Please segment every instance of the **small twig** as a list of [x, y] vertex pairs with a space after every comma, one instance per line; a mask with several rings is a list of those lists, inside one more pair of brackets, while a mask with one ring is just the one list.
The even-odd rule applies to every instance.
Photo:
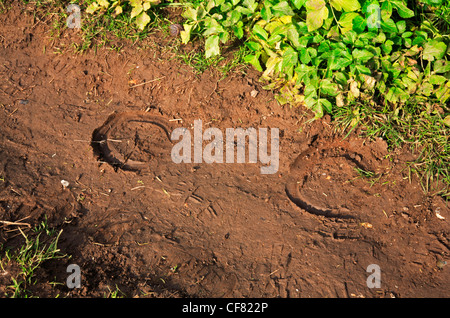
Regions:
[[131, 191], [141, 188], [145, 188], [147, 186], [139, 186], [132, 188]]
[[188, 99], [187, 105], [189, 106], [190, 105], [191, 97], [192, 92], [194, 87], [192, 87], [189, 94]]
[[31, 225], [27, 223], [17, 222], [4, 221], [0, 220], [0, 223], [2, 223], [6, 225], [11, 225], [24, 226], [28, 226], [26, 227], [31, 228]]
[[274, 274], [280, 270], [278, 269], [274, 270], [276, 271], [271, 272], [268, 276], [270, 276]]
[[160, 80], [166, 77], [164, 76], [162, 76], [162, 77], [151, 80], [138, 84], [134, 85], [130, 87], [129, 88], [129, 89], [144, 85], [155, 81]]
[[12, 188], [10, 188], [10, 190], [20, 196], [21, 196], [21, 193], [20, 193]]

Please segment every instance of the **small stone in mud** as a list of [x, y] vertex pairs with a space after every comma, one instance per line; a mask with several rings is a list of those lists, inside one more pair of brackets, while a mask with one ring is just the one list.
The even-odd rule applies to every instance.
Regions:
[[69, 186], [69, 182], [65, 180], [61, 180], [61, 183], [64, 189], [68, 187]]
[[174, 37], [178, 36], [183, 29], [183, 28], [184, 27], [179, 24], [172, 24], [172, 26], [171, 24], [169, 28], [170, 30], [170, 35]]
[[436, 264], [439, 269], [443, 269], [443, 268], [447, 263], [447, 262], [442, 260], [438, 260]]

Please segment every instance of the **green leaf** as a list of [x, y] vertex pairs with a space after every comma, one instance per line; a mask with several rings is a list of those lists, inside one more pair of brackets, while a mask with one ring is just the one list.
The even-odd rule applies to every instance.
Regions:
[[329, 30], [331, 26], [335, 21], [333, 17], [328, 17], [330, 18], [325, 19], [323, 26], [323, 27], [325, 30]]
[[107, 0], [97, 0], [97, 3], [101, 6], [105, 8], [107, 8], [109, 5], [109, 1]]
[[232, 12], [231, 10], [230, 17], [230, 23], [235, 24], [239, 22], [241, 18], [241, 13], [237, 11], [233, 10]]
[[346, 13], [342, 14], [340, 18], [338, 23], [341, 28], [341, 32], [344, 34], [349, 31], [353, 29], [353, 19], [355, 19], [360, 14], [353, 12], [349, 12], [351, 13]]
[[130, 17], [131, 19], [139, 15], [143, 10], [143, 8], [141, 4], [137, 4], [139, 5], [134, 6], [132, 9]]
[[351, 64], [352, 64], [353, 60], [352, 55], [346, 50], [341, 50], [335, 49], [334, 51], [333, 49], [333, 54], [328, 61], [328, 65], [331, 71], [332, 70], [339, 70], [346, 67]]
[[448, 127], [450, 127], [450, 115], [448, 115], [444, 118], [443, 123]]
[[410, 18], [414, 16], [414, 11], [410, 10], [403, 1], [399, 0], [394, 0], [396, 1], [390, 1], [395, 8], [396, 8], [399, 15], [403, 18]]
[[142, 12], [136, 19], [136, 23], [140, 30], [144, 30], [145, 26], [149, 23], [151, 19], [150, 18], [145, 12]]
[[354, 69], [353, 72], [358, 75], [360, 74], [371, 75], [372, 72], [371, 71], [368, 67], [361, 65], [354, 65]]
[[308, 97], [310, 98], [305, 98], [305, 102], [306, 106], [310, 108], [315, 114], [315, 118], [319, 118], [323, 117], [324, 113], [323, 108], [323, 99], [320, 99], [318, 100], [312, 97]]
[[434, 64], [434, 71], [437, 73], [443, 73], [450, 72], [450, 62], [447, 61], [442, 59], [443, 60], [437, 60]]
[[389, 40], [385, 41], [381, 46], [383, 50], [386, 54], [390, 54], [392, 50], [394, 42], [392, 40]]
[[[242, 39], [244, 35], [244, 31], [242, 27], [243, 26], [232, 26], [232, 29], [235, 35], [238, 39]], [[241, 20], [240, 22], [242, 22]]]
[[259, 52], [255, 54], [251, 54], [244, 57], [244, 60], [245, 62], [250, 64], [255, 67], [255, 69], [259, 71], [260, 72], [264, 71], [263, 70], [259, 61], [260, 52], [259, 54]]
[[405, 38], [404, 41], [404, 46], [407, 48], [409, 48], [413, 45], [411, 44], [412, 42], [411, 38]]
[[324, 0], [308, 0], [306, 6], [308, 11], [307, 13], [306, 22], [309, 32], [316, 30], [322, 27], [324, 21], [328, 16], [329, 12]]
[[330, 0], [330, 4], [337, 10], [340, 11], [344, 10], [346, 12], [352, 12], [360, 9], [360, 5], [358, 0]]
[[221, 43], [226, 44], [228, 42], [229, 38], [229, 32], [225, 31], [219, 34], [219, 38]]
[[282, 71], [288, 75], [290, 78], [292, 75], [293, 71], [296, 66], [298, 62], [298, 53], [292, 47], [288, 47], [285, 51], [283, 55], [283, 59], [281, 67], [282, 67]]
[[318, 103], [321, 103], [322, 108], [328, 113], [331, 114], [332, 112], [332, 106], [331, 102], [326, 99], [320, 99], [319, 98]]
[[332, 82], [330, 79], [325, 79], [320, 81], [320, 89], [321, 93], [331, 96], [336, 96], [339, 92], [339, 88], [337, 84]]
[[348, 78], [344, 73], [340, 72], [335, 72], [334, 75], [335, 81], [341, 85], [343, 86], [347, 85]]
[[301, 48], [299, 52], [300, 52], [300, 62], [303, 64], [309, 64], [311, 61], [311, 56], [310, 56], [308, 51], [307, 48]]
[[392, 15], [393, 8], [391, 2], [389, 1], [385, 1], [382, 3], [381, 10], [381, 17], [383, 21], [387, 21]]
[[261, 39], [267, 41], [268, 39], [268, 34], [260, 25], [256, 24], [255, 24], [253, 28], [253, 34], [254, 34]]
[[250, 42], [246, 42], [245, 45], [251, 50], [255, 52], [259, 52], [261, 49], [262, 48], [260, 44], [256, 42], [252, 41], [248, 41]]
[[358, 33], [362, 33], [364, 32], [367, 25], [367, 20], [361, 16], [359, 15], [352, 20], [352, 29]]
[[224, 28], [222, 26], [216, 19], [210, 18], [206, 20], [205, 25], [206, 30], [203, 33], [204, 36], [207, 37], [214, 34], [218, 34], [222, 32], [224, 32]]
[[296, 9], [300, 9], [305, 5], [306, 1], [307, 0], [291, 0], [291, 1], [295, 7]]
[[95, 2], [91, 3], [86, 9], [86, 13], [91, 14], [98, 10], [101, 7]]
[[264, 6], [261, 10], [261, 17], [268, 22], [271, 20], [272, 16], [272, 12], [270, 8], [270, 6], [264, 5]]
[[287, 31], [287, 37], [294, 47], [298, 48], [301, 47], [301, 44], [299, 40], [300, 38], [300, 36], [297, 30], [293, 24], [290, 24]]
[[357, 34], [355, 31], [351, 30], [343, 34], [342, 39], [342, 41], [346, 44], [354, 44], [356, 40], [358, 35]]
[[398, 31], [396, 23], [391, 19], [387, 19], [386, 21], [382, 21], [381, 23], [381, 27], [384, 32], [389, 33], [398, 33]]
[[439, 75], [431, 75], [429, 79], [429, 82], [434, 85], [439, 85], [444, 84], [447, 80], [447, 78], [443, 76]]
[[190, 40], [190, 37], [192, 29], [194, 26], [194, 24], [191, 24], [185, 23], [183, 26], [184, 31], [183, 29], [180, 33], [180, 36], [183, 44], [187, 44]]
[[447, 49], [447, 45], [443, 42], [434, 39], [429, 41], [425, 44], [423, 54], [423, 58], [424, 60], [433, 61], [436, 59], [442, 59], [445, 55]]
[[197, 9], [195, 9], [191, 7], [188, 7], [183, 11], [182, 16], [183, 17], [189, 20], [193, 21], [197, 21], [197, 17], [198, 13]]
[[217, 35], [213, 35], [209, 37], [208, 37], [205, 42], [205, 54], [206, 58], [221, 54], [220, 53], [219, 40], [219, 36]]
[[294, 16], [295, 14], [291, 7], [287, 1], [281, 1], [272, 7], [271, 9], [273, 12], [275, 16]]
[[402, 34], [403, 36], [403, 34], [406, 30], [406, 21], [402, 20], [401, 20], [396, 23], [396, 24], [398, 31], [398, 33]]
[[306, 65], [304, 64], [299, 64], [297, 68], [295, 70], [296, 74], [298, 75], [297, 84], [304, 83], [306, 83], [311, 78], [317, 77], [317, 70], [315, 67]]
[[330, 46], [329, 41], [321, 41], [319, 47], [317, 49], [318, 53], [322, 53], [325, 52], [329, 53], [330, 51]]
[[366, 50], [354, 49], [352, 53], [353, 58], [356, 60], [364, 63], [371, 59], [374, 55], [374, 54]]
[[413, 39], [412, 44], [413, 45], [423, 46], [423, 42], [424, 44], [426, 40], [424, 37], [418, 36]]
[[413, 33], [409, 31], [404, 33], [400, 36], [403, 38], [410, 38], [413, 34]]

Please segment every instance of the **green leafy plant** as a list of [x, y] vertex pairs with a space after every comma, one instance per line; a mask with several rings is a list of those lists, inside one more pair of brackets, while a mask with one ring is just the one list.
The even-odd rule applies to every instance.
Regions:
[[105, 0], [95, 0], [86, 8], [86, 13], [91, 14], [100, 11], [113, 10], [113, 15], [117, 16], [118, 15], [123, 13], [127, 6], [131, 6], [130, 19], [134, 19], [135, 22], [139, 29], [143, 30], [148, 24], [151, 20], [150, 16], [146, 13], [149, 9], [159, 4], [162, 0], [117, 0], [113, 1]]
[[417, 23], [415, 12], [407, 6], [407, 2], [402, 0], [391, 1], [375, 0], [364, 1], [350, 0], [282, 0], [246, 1], [209, 0], [193, 4], [186, 9], [183, 15], [187, 20], [181, 33], [182, 43], [187, 43], [194, 31], [205, 38], [205, 56], [210, 57], [220, 54], [220, 45], [227, 42], [231, 34], [242, 40], [245, 34], [246, 44], [251, 51], [244, 59], [262, 73], [261, 80], [267, 83], [265, 88], [279, 90], [278, 101], [283, 104], [288, 103], [292, 105], [303, 104], [315, 112], [317, 118], [331, 112], [333, 107], [339, 107], [356, 99], [375, 98], [387, 105], [394, 108], [412, 98], [418, 101], [434, 98], [444, 103], [450, 98], [450, 65], [447, 60], [449, 39], [435, 32], [425, 24]]
[[224, 44], [228, 42], [232, 36], [240, 39], [244, 38], [245, 26], [250, 24], [255, 14], [259, 3], [254, 0], [212, 0], [195, 3], [186, 3], [186, 8], [182, 15], [186, 20], [180, 33], [181, 38], [183, 43], [188, 43], [194, 35], [202, 35], [205, 39], [205, 54], [207, 58], [220, 54], [220, 43]]

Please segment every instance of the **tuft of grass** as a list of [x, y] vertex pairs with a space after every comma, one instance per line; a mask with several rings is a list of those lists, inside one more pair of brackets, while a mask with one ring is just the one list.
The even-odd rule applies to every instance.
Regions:
[[15, 298], [22, 297], [27, 298], [33, 296], [28, 288], [36, 284], [36, 280], [35, 273], [46, 261], [64, 258], [68, 255], [63, 255], [57, 247], [58, 241], [61, 234], [62, 230], [58, 232], [54, 229], [49, 228], [46, 220], [45, 220], [33, 228], [30, 235], [25, 234], [21, 228], [18, 228], [25, 241], [21, 247], [16, 249], [6, 249], [0, 245], [0, 267], [4, 275], [10, 275], [11, 283], [8, 288], [12, 292], [4, 296]]
[[355, 129], [359, 128], [363, 137], [380, 137], [384, 139], [391, 150], [405, 146], [410, 148], [412, 152], [418, 155], [415, 161], [407, 163], [410, 171], [418, 175], [424, 191], [445, 196], [450, 196], [450, 146], [449, 142], [450, 128], [444, 123], [444, 119], [450, 110], [446, 106], [430, 101], [426, 103], [407, 103], [402, 108], [392, 109], [381, 108], [372, 101], [368, 101], [337, 108], [333, 114], [337, 129], [348, 134]]
[[104, 293], [104, 298], [125, 298], [126, 296], [126, 294], [121, 291], [116, 284], [115, 289], [116, 290], [111, 290], [109, 286], [108, 287], [107, 285], [108, 293]]

